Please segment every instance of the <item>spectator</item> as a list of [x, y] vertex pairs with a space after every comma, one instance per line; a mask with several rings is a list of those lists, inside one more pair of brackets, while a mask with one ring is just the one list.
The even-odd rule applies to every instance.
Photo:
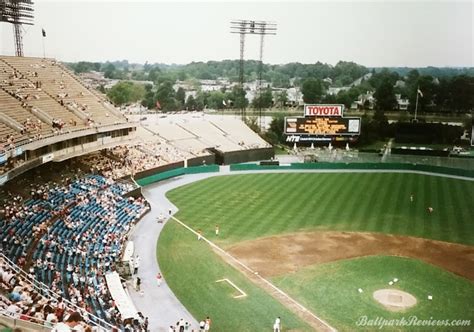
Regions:
[[80, 314], [77, 312], [72, 312], [67, 318], [65, 322], [63, 323], [59, 323], [53, 327], [52, 332], [65, 332], [74, 331], [77, 329], [73, 329], [82, 322], [82, 318]]

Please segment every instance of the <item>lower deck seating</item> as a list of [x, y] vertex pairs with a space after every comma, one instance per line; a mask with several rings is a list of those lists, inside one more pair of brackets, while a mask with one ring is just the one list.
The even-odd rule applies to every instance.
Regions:
[[[125, 243], [125, 237], [132, 224], [138, 221], [148, 207], [144, 199], [122, 198], [125, 184], [115, 182], [98, 175], [91, 175], [74, 181], [65, 187], [56, 186], [36, 193], [34, 198], [23, 203], [15, 202], [14, 206], [5, 207], [5, 217], [0, 223], [2, 251], [11, 259], [22, 266], [31, 263], [31, 272], [40, 281], [49, 286], [52, 291], [59, 294], [69, 301], [107, 321], [117, 325], [121, 325], [121, 318], [110, 297], [104, 275], [113, 270]], [[27, 253], [33, 249], [31, 262], [26, 261]], [[36, 248], [31, 246], [37, 242]]]

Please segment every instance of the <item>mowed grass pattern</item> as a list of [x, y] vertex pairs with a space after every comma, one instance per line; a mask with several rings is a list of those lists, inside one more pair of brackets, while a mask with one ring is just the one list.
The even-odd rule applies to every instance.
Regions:
[[[458, 326], [424, 326], [416, 325], [400, 327], [384, 326], [383, 331], [438, 331], [471, 330], [474, 326], [474, 283], [439, 268], [414, 259], [386, 256], [372, 256], [334, 262], [307, 267], [295, 273], [271, 279], [274, 283], [299, 300], [308, 308], [322, 316], [341, 331], [379, 331], [379, 327], [372, 325], [362, 326], [363, 322], [374, 321], [377, 317], [388, 320], [403, 318], [408, 321], [413, 315], [419, 320], [470, 320], [470, 325]], [[418, 303], [413, 307], [401, 312], [390, 312], [373, 299], [373, 292], [384, 288], [398, 289], [408, 292], [416, 297]], [[387, 283], [395, 278], [400, 280], [391, 286]], [[428, 300], [428, 295], [432, 295], [432, 301]], [[360, 287], [364, 293], [357, 292]]]
[[[166, 195], [180, 210], [176, 217], [196, 229], [202, 229], [204, 236], [212, 236], [215, 225], [219, 225], [221, 233], [219, 238], [213, 238], [218, 244], [225, 247], [241, 241], [265, 236], [309, 230], [334, 230], [376, 232], [414, 236], [459, 243], [474, 245], [474, 182], [434, 176], [400, 173], [293, 173], [281, 174], [250, 174], [214, 177], [175, 189]], [[431, 215], [426, 211], [430, 205], [435, 209]], [[415, 201], [410, 203], [410, 196], [413, 192]]]
[[[286, 331], [311, 331], [310, 327], [276, 300], [250, 281], [241, 273], [226, 263], [212, 251], [209, 245], [203, 241], [197, 241], [197, 237], [176, 222], [167, 222], [158, 242], [157, 255], [161, 270], [168, 284], [175, 294], [197, 320], [210, 316], [212, 320], [211, 331], [245, 332], [262, 331], [271, 331], [274, 320], [277, 316], [281, 317]], [[228, 278], [246, 293], [247, 297], [235, 299], [236, 291], [226, 283], [215, 283], [224, 278]]]

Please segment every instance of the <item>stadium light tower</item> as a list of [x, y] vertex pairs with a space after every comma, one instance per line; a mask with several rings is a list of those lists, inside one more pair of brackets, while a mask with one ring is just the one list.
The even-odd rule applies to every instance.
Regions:
[[23, 56], [22, 26], [23, 25], [33, 25], [33, 2], [30, 0], [0, 0], [0, 22], [4, 22], [8, 23], [13, 24], [14, 32], [15, 52], [16, 56]]
[[[258, 88], [260, 97], [261, 83], [262, 79], [263, 61], [263, 57], [264, 35], [276, 35], [276, 23], [265, 21], [243, 20], [234, 20], [230, 22], [231, 24], [231, 33], [238, 34], [240, 35], [240, 55], [239, 78], [239, 85], [243, 92], [244, 78], [244, 59], [245, 39], [245, 35], [249, 34], [260, 35], [260, 53], [259, 76]], [[245, 118], [245, 108], [241, 108], [241, 114], [243, 121]], [[259, 108], [260, 122], [261, 120], [261, 105]]]

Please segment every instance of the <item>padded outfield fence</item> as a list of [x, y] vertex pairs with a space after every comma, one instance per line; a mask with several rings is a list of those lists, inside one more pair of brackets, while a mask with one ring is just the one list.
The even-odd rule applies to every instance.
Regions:
[[[316, 163], [296, 163], [280, 165], [261, 165], [254, 163], [236, 164], [230, 165], [230, 171], [247, 171], [270, 170], [363, 170], [412, 171], [443, 174], [470, 178], [474, 178], [474, 170], [470, 170], [440, 166], [427, 165], [421, 164], [393, 163], [341, 163], [320, 162]], [[135, 181], [141, 186], [145, 186], [157, 182], [179, 176], [190, 174], [219, 172], [219, 165], [204, 165], [206, 166], [182, 167], [177, 167], [173, 169], [160, 172], [154, 174]]]
[[229, 166], [231, 171], [269, 170], [303, 170], [307, 169], [330, 170], [392, 170], [396, 171], [398, 170], [413, 171], [435, 173], [473, 178], [474, 178], [474, 170], [468, 170], [448, 167], [419, 164], [393, 163], [337, 163], [321, 162], [319, 163], [294, 163], [286, 165], [269, 165], [249, 164], [237, 164]]
[[178, 176], [189, 174], [206, 173], [215, 172], [219, 172], [219, 165], [207, 165], [205, 166], [183, 167], [179, 167], [154, 174], [137, 180], [135, 181], [141, 186], [145, 186], [157, 182], [172, 178]]

